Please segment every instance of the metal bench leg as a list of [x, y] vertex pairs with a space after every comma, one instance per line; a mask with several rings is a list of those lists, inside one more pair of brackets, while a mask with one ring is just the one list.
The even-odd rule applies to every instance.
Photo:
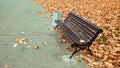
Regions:
[[77, 46], [76, 48], [72, 54], [69, 58], [71, 59], [74, 55], [76, 53], [81, 50], [80, 49], [80, 47], [77, 51]]
[[58, 24], [56, 27], [55, 25], [55, 29], [59, 26]]
[[86, 49], [89, 51], [90, 55], [94, 55], [93, 54], [89, 47]]

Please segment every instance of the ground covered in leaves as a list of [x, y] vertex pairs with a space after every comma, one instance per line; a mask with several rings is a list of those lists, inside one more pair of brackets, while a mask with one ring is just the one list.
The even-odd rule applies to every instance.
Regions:
[[89, 63], [87, 64], [96, 68], [119, 68], [120, 66], [120, 1], [118, 0], [86, 0], [35, 0], [33, 1], [37, 4], [41, 4], [45, 6], [47, 12], [52, 16], [52, 13], [57, 10], [58, 12], [59, 10], [62, 14], [62, 20], [64, 20], [70, 11], [74, 11], [77, 15], [81, 16], [91, 22], [96, 24], [98, 26], [102, 28], [104, 32], [98, 36], [96, 40], [95, 40], [90, 48], [91, 48], [94, 55], [92, 56], [91, 56], [85, 52], [83, 52], [85, 56], [84, 59], [85, 60]]

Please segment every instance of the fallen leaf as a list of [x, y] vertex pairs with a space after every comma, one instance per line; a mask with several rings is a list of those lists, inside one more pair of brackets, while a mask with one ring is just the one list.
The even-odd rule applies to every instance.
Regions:
[[36, 47], [35, 45], [33, 49], [39, 49], [39, 46], [37, 44]]
[[46, 46], [47, 44], [47, 42], [45, 42], [42, 44]]
[[28, 45], [26, 47], [27, 49], [31, 47], [32, 46]]
[[9, 68], [8, 64], [4, 64], [4, 68]]
[[16, 39], [16, 41], [14, 45], [12, 46], [15, 47], [16, 47], [20, 44], [27, 44], [28, 39], [26, 38], [22, 38], [20, 39]]

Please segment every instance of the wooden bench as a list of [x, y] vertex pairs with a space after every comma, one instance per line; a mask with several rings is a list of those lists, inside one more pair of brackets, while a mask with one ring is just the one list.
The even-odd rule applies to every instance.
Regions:
[[67, 17], [64, 21], [65, 22], [62, 22], [58, 20], [56, 21], [57, 25], [56, 28], [59, 26], [64, 34], [65, 38], [71, 43], [71, 47], [74, 48], [75, 48], [75, 49], [71, 56], [70, 55], [70, 60], [74, 54], [81, 50], [87, 49], [91, 55], [92, 53], [89, 47], [90, 47], [90, 46], [94, 40], [100, 32], [103, 32], [103, 30], [94, 24], [93, 24], [90, 22], [89, 22], [81, 17], [77, 15], [76, 15], [72, 12], [70, 12]]

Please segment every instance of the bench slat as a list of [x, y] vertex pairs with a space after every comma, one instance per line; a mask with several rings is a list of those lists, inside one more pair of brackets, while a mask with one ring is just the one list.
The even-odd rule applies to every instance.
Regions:
[[79, 16], [71, 12], [69, 13], [71, 17], [72, 16], [76, 17], [76, 19], [78, 19], [84, 22], [87, 22], [85, 24], [92, 28], [94, 30], [100, 30], [98, 31], [103, 32], [103, 30], [99, 27], [94, 24], [93, 24], [90, 22]]
[[67, 28], [67, 31], [71, 34], [71, 38], [76, 42], [74, 43], [78, 43], [79, 38], [75, 35], [76, 34], [72, 32], [74, 31], [71, 31], [65, 24], [63, 25], [66, 30]]
[[91, 35], [94, 35], [97, 30], [93, 30], [92, 31], [93, 27], [88, 26], [82, 21], [78, 20], [74, 18], [71, 18], [75, 20], [72, 20], [76, 23], [74, 24], [79, 24], [79, 27], [80, 25], [83, 29], [84, 27], [84, 31], [85, 29], [88, 33], [89, 31], [89, 35], [93, 36]]
[[[69, 30], [69, 28], [66, 27], [65, 25], [63, 25], [63, 23], [57, 22], [57, 24], [62, 28], [62, 31], [64, 32], [65, 36], [71, 43], [72, 44], [76, 42], [76, 43], [78, 43], [75, 38], [74, 38], [75, 37], [75, 34], [74, 33], [71, 33], [73, 31]], [[74, 36], [74, 37], [73, 36]]]
[[[90, 33], [85, 33], [88, 31], [84, 30], [84, 29], [81, 25], [77, 24], [76, 24], [73, 22], [69, 23], [65, 23], [68, 24], [72, 24], [72, 26], [77, 26], [73, 28], [77, 28], [78, 30], [78, 32], [80, 32], [85, 36], [87, 37], [85, 38], [90, 38], [92, 37], [88, 35], [90, 35]], [[69, 19], [68, 21], [70, 22]]]
[[66, 32], [63, 27], [63, 23], [62, 23], [58, 21], [55, 22], [62, 28], [64, 29], [61, 29], [63, 32], [66, 38], [72, 43], [74, 42], [74, 41], [70, 39], [69, 34], [67, 36]]

